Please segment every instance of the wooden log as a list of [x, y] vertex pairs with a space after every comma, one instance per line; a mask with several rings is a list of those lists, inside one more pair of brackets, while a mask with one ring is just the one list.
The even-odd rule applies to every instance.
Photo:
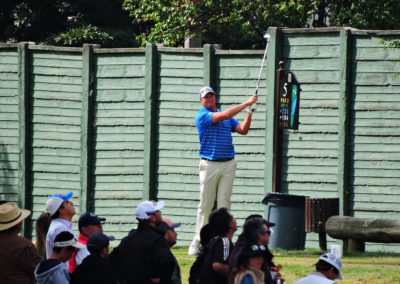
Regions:
[[337, 239], [351, 239], [357, 241], [368, 242], [391, 243], [400, 243], [400, 219], [382, 219], [362, 218], [358, 218], [346, 216], [332, 216], [327, 220], [325, 227], [326, 231], [330, 237]]
[[348, 252], [365, 252], [365, 243], [364, 241], [349, 239], [348, 242]]

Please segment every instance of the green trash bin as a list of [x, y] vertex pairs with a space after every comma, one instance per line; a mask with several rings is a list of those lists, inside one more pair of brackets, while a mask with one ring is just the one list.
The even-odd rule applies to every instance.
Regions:
[[306, 196], [293, 195], [278, 193], [268, 193], [265, 197], [262, 202], [268, 206], [268, 221], [277, 224], [272, 228], [272, 232], [270, 237], [269, 248], [279, 248], [289, 250], [303, 250], [305, 246], [306, 235], [305, 228], [305, 200]]

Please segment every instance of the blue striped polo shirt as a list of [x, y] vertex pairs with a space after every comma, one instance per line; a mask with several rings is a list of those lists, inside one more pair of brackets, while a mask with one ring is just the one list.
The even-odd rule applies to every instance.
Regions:
[[[200, 145], [200, 156], [206, 159], [213, 160], [224, 159], [233, 157], [235, 153], [232, 141], [232, 137], [231, 134], [235, 129], [239, 123], [236, 119], [232, 118], [222, 121], [216, 123], [212, 123], [212, 116], [214, 112], [202, 107], [197, 114], [195, 120], [199, 135]], [[217, 109], [217, 113], [221, 111], [220, 109]]]

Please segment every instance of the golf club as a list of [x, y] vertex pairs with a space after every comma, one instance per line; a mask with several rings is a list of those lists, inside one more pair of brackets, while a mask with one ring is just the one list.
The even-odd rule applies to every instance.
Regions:
[[[257, 82], [256, 90], [255, 94], [258, 94], [258, 92], [261, 76], [264, 65], [265, 60], [267, 52], [270, 39], [270, 35], [269, 34], [265, 34], [264, 37], [265, 40], [266, 38], [266, 47], [264, 52], [263, 59], [261, 65]], [[255, 102], [254, 104], [250, 106], [250, 109], [252, 113], [256, 108], [257, 104]]]

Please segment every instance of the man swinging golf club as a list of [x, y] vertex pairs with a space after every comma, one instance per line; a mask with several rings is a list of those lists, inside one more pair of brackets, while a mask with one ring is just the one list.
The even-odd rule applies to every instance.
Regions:
[[[200, 202], [198, 206], [197, 216], [197, 220], [195, 236], [189, 248], [189, 255], [194, 255], [198, 252], [200, 241], [200, 230], [208, 221], [209, 214], [213, 208], [216, 197], [217, 199], [217, 208], [225, 207], [229, 209], [231, 204], [231, 195], [237, 162], [234, 158], [235, 153], [232, 141], [231, 132], [236, 132], [243, 135], [247, 134], [250, 127], [252, 111], [251, 106], [256, 103], [258, 97], [256, 94], [246, 101], [230, 108], [224, 111], [217, 109], [215, 93], [211, 87], [205, 87], [200, 90], [200, 101], [203, 106], [197, 114], [195, 119], [200, 141], [200, 156], [201, 158], [199, 167], [200, 187]], [[247, 107], [250, 107], [243, 122], [240, 123], [233, 117]]]
[[[197, 114], [195, 119], [199, 135], [200, 145], [200, 163], [199, 167], [200, 191], [200, 200], [197, 213], [197, 221], [195, 235], [188, 252], [189, 255], [194, 255], [198, 253], [200, 242], [200, 232], [203, 226], [208, 222], [208, 218], [217, 196], [217, 208], [225, 207], [230, 210], [232, 187], [236, 169], [237, 162], [234, 158], [235, 153], [232, 141], [231, 132], [235, 131], [240, 134], [246, 135], [250, 127], [252, 113], [256, 108], [257, 97], [262, 72], [268, 48], [270, 38], [270, 34], [265, 34], [266, 46], [257, 81], [256, 92], [250, 99], [245, 102], [230, 108], [224, 111], [217, 109], [216, 104], [215, 91], [210, 87], [203, 87], [200, 91], [200, 101], [203, 106]], [[248, 106], [247, 115], [241, 124], [233, 117]]]

